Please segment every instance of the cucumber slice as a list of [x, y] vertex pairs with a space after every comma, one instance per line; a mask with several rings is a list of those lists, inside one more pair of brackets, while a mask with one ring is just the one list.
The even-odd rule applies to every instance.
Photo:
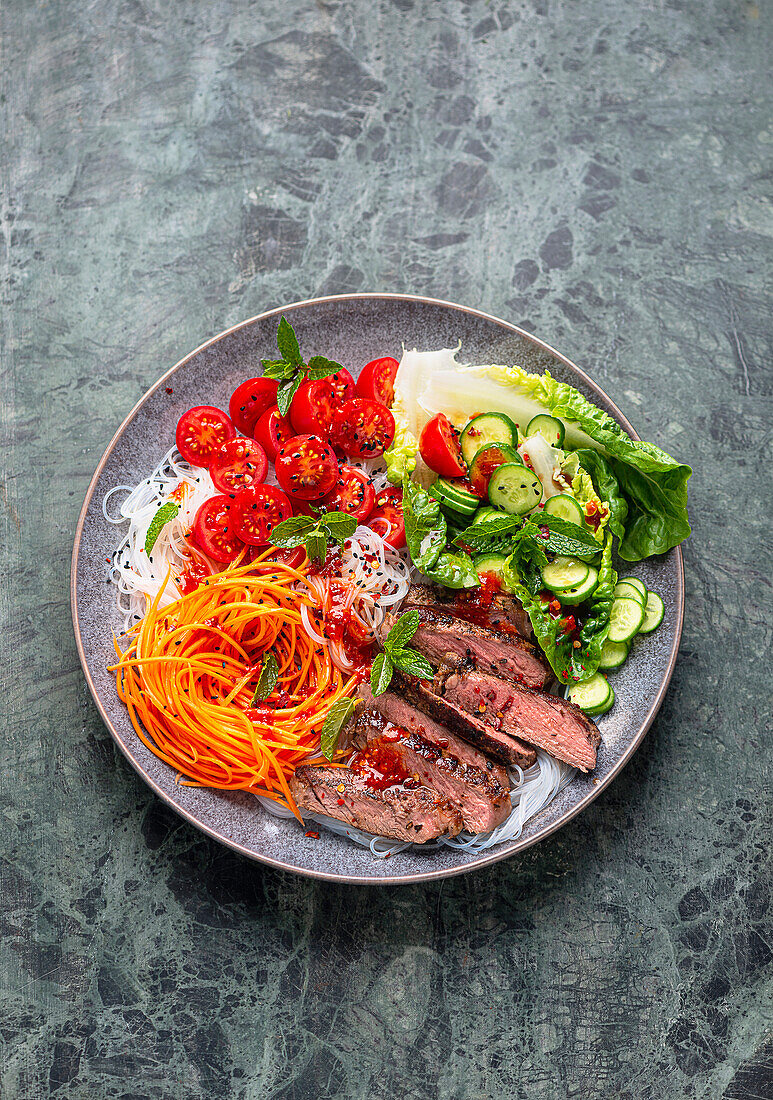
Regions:
[[471, 517], [475, 514], [480, 504], [480, 498], [466, 490], [463, 486], [444, 478], [438, 478], [430, 488], [429, 494], [439, 501], [442, 507], [462, 516]]
[[510, 514], [523, 515], [533, 510], [541, 500], [543, 489], [539, 478], [524, 466], [514, 463], [507, 463], [495, 469], [490, 478], [488, 492], [490, 503]]
[[473, 557], [473, 563], [479, 575], [486, 573], [494, 575], [504, 587], [504, 576], [506, 559], [504, 555], [493, 553], [483, 553]]
[[476, 491], [482, 495], [487, 493], [489, 483], [491, 475], [496, 468], [507, 463], [519, 463], [523, 465], [522, 459], [515, 448], [508, 444], [498, 443], [486, 444], [477, 452], [469, 466], [469, 473], [470, 481]]
[[498, 509], [496, 509], [489, 505], [483, 505], [475, 512], [472, 523], [475, 524], [500, 516], [501, 514]]
[[538, 414], [528, 424], [526, 430], [526, 439], [535, 434], [540, 434], [551, 446], [559, 448], [563, 446], [565, 435], [565, 427], [561, 420], [546, 414]]
[[570, 688], [568, 694], [569, 700], [577, 705], [588, 715], [600, 715], [609, 710], [614, 701], [614, 692], [605, 678], [597, 672], [587, 680], [574, 685]]
[[605, 670], [615, 669], [620, 667], [626, 662], [630, 647], [630, 643], [626, 642], [612, 642], [607, 638], [602, 647], [599, 662], [599, 668]]
[[576, 499], [568, 494], [559, 494], [549, 498], [545, 501], [543, 512], [547, 515], [553, 515], [579, 526], [584, 526], [585, 520], [583, 511]]
[[515, 448], [518, 444], [518, 435], [516, 426], [508, 416], [498, 413], [482, 413], [472, 418], [462, 432], [460, 438], [460, 446], [464, 460], [469, 468], [476, 453], [488, 444], [497, 443], [506, 444]]
[[639, 631], [642, 634], [648, 634], [659, 628], [664, 616], [664, 605], [662, 600], [657, 593], [648, 590], [645, 608], [644, 619]]
[[639, 587], [633, 584], [627, 580], [623, 580], [616, 585], [614, 591], [614, 596], [621, 598], [630, 598], [636, 600], [644, 606], [646, 598], [641, 592]]
[[644, 582], [633, 576], [629, 576], [621, 579], [621, 583], [626, 583], [631, 585], [638, 589], [641, 595], [641, 599], [643, 604], [646, 602], [647, 592], [648, 591]]
[[514, 555], [512, 555], [505, 560], [503, 571], [502, 584], [503, 591], [507, 593], [514, 593], [516, 590], [515, 586], [521, 583], [521, 578], [517, 568]]
[[567, 589], [562, 589], [556, 594], [562, 604], [573, 606], [582, 603], [592, 595], [598, 583], [598, 570], [591, 566], [588, 571], [586, 579], [580, 584]]
[[622, 642], [631, 640], [638, 632], [644, 620], [644, 607], [635, 600], [626, 598], [615, 598], [613, 602], [610, 617], [610, 625], [608, 635], [609, 640], [615, 642]]
[[542, 579], [545, 587], [558, 593], [575, 588], [585, 582], [590, 572], [590, 566], [586, 563], [572, 557], [559, 556], [555, 558], [553, 562], [545, 566], [542, 571]]

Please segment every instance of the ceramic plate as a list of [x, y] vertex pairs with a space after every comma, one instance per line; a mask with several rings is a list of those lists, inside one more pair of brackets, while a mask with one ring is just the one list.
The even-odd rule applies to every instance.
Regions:
[[499, 861], [543, 839], [575, 816], [605, 789], [637, 749], [660, 706], [674, 667], [681, 633], [684, 595], [682, 557], [679, 549], [636, 566], [633, 572], [664, 598], [666, 613], [662, 627], [638, 646], [628, 663], [614, 675], [617, 703], [599, 722], [602, 738], [596, 771], [590, 776], [579, 775], [559, 797], [527, 824], [521, 837], [478, 855], [448, 848], [424, 852], [415, 848], [381, 861], [349, 841], [321, 830], [318, 839], [307, 837], [297, 823], [278, 820], [263, 811], [253, 796], [177, 786], [174, 773], [140, 743], [116, 694], [114, 678], [105, 668], [113, 658], [111, 636], [120, 625], [114, 590], [106, 578], [106, 561], [116, 546], [117, 529], [104, 520], [101, 505], [105, 493], [117, 484], [134, 484], [145, 478], [173, 441], [178, 418], [189, 406], [210, 404], [227, 409], [229, 395], [243, 379], [254, 374], [261, 357], [273, 358], [278, 317], [287, 314], [307, 354], [322, 353], [340, 361], [356, 375], [360, 366], [381, 355], [400, 357], [402, 345], [428, 350], [461, 344], [463, 360], [480, 363], [518, 363], [536, 373], [547, 368], [613, 416], [632, 437], [637, 438], [629, 422], [595, 383], [567, 359], [523, 330], [486, 314], [449, 303], [404, 295], [362, 294], [310, 300], [265, 313], [221, 333], [184, 358], [156, 383], [124, 420], [102, 458], [89, 487], [76, 531], [72, 568], [72, 606], [76, 638], [85, 676], [99, 711], [123, 754], [158, 796], [196, 827], [247, 856], [286, 870], [324, 879], [360, 883], [391, 884], [441, 878]]

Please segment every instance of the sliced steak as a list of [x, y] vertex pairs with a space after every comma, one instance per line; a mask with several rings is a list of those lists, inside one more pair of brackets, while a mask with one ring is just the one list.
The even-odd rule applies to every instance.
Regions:
[[500, 729], [495, 729], [481, 718], [470, 713], [453, 702], [434, 692], [429, 682], [397, 674], [394, 679], [396, 692], [422, 711], [431, 719], [474, 746], [493, 759], [504, 765], [517, 765], [524, 769], [533, 765], [537, 757], [534, 747], [523, 742]]
[[456, 836], [462, 828], [462, 817], [459, 809], [425, 787], [406, 788], [400, 785], [381, 790], [368, 785], [365, 777], [345, 767], [300, 765], [290, 780], [290, 788], [299, 810], [327, 815], [369, 833], [397, 840], [423, 843], [443, 835]]
[[448, 615], [506, 633], [517, 633], [528, 639], [533, 639], [533, 630], [528, 615], [515, 597], [502, 593], [487, 594], [484, 589], [456, 590], [421, 584], [413, 584], [406, 597], [401, 610], [426, 608], [440, 614]]
[[[450, 658], [472, 659], [480, 669], [523, 683], [530, 687], [541, 689], [551, 681], [553, 675], [549, 666], [533, 645], [519, 635], [509, 635], [423, 608], [419, 610], [420, 624], [410, 644], [426, 656], [435, 667]], [[382, 637], [392, 625], [391, 615], [387, 617], [381, 628]]]
[[509, 795], [509, 784], [503, 768], [489, 769], [465, 763], [447, 748], [432, 743], [418, 733], [391, 722], [376, 710], [367, 709], [358, 718], [354, 741], [363, 747], [348, 763], [355, 772], [373, 770], [377, 777], [384, 767], [389, 778], [392, 757], [396, 756], [405, 772], [460, 809], [464, 827], [473, 833], [488, 833], [508, 817], [512, 808]]
[[542, 748], [551, 755], [584, 771], [591, 771], [596, 766], [596, 749], [600, 742], [600, 734], [596, 726], [577, 706], [562, 698], [506, 681], [478, 669], [467, 669], [449, 672], [442, 684], [443, 697], [469, 712], [480, 716], [492, 725]]

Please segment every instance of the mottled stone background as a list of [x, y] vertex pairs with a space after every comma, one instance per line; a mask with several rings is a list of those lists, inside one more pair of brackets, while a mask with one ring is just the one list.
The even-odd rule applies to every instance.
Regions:
[[[733, 0], [316, 0], [5, 0], [1, 8], [1, 256], [2, 648], [0, 1094], [9, 1098], [238, 1100], [571, 1098], [758, 1100], [771, 1095], [770, 752], [770, 522], [771, 264], [771, 5]], [[645, 435], [692, 464], [693, 540], [686, 546], [687, 618], [681, 657], [666, 703], [642, 750], [612, 788], [573, 824], [522, 858], [438, 886], [377, 890], [318, 885], [253, 866], [203, 838], [158, 804], [117, 754], [88, 696], [73, 644], [67, 592], [70, 548], [81, 498], [101, 452], [124, 414], [159, 373], [211, 334], [264, 308], [316, 294], [360, 289], [421, 292], [478, 306], [528, 327], [591, 371]]]

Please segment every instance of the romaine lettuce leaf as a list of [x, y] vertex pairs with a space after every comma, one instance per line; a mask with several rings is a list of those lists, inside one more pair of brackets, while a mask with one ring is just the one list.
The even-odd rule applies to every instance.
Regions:
[[477, 586], [480, 582], [477, 572], [469, 555], [459, 550], [446, 551], [448, 536], [447, 523], [440, 509], [439, 503], [422, 488], [406, 477], [403, 483], [403, 509], [407, 545], [413, 562], [424, 575], [447, 587], [457, 589]]

